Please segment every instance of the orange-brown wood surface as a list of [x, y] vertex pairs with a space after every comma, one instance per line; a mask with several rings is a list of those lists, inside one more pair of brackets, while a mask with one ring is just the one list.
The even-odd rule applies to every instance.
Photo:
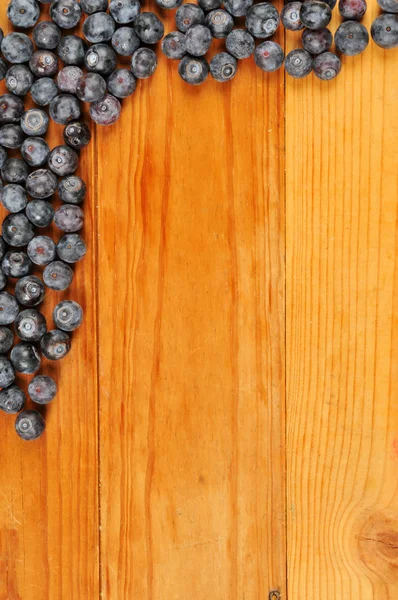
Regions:
[[[124, 102], [121, 119], [111, 128], [92, 127], [92, 144], [82, 154], [80, 172], [89, 189], [85, 207], [88, 255], [76, 268], [73, 285], [66, 293], [48, 293], [43, 307], [48, 320], [58, 300], [73, 297], [85, 308], [85, 323], [73, 337], [72, 353], [58, 365], [43, 363], [43, 372], [54, 374], [60, 388], [57, 397], [46, 411], [47, 431], [39, 441], [27, 443], [16, 438], [12, 417], [0, 414], [0, 600], [302, 600], [395, 600], [398, 596], [398, 470], [397, 337], [398, 51], [385, 52], [371, 44], [363, 56], [344, 60], [341, 76], [333, 82], [293, 81], [281, 72], [265, 75], [250, 60], [242, 62], [235, 81], [222, 86], [210, 80], [199, 88], [190, 88], [178, 77], [177, 64], [160, 56], [156, 76], [140, 83], [133, 97]], [[288, 50], [298, 45], [299, 33], [276, 38]], [[52, 124], [49, 139], [54, 146], [62, 140], [62, 128]], [[172, 31], [175, 16], [155, 9]], [[369, 25], [379, 10], [372, 3], [364, 23]], [[7, 29], [4, 1], [0, 11], [0, 24]]]

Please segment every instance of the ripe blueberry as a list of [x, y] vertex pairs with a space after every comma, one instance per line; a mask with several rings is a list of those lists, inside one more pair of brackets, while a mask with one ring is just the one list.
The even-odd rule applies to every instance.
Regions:
[[36, 24], [33, 30], [33, 39], [37, 47], [42, 49], [53, 50], [57, 47], [60, 42], [62, 37], [62, 33], [60, 29], [54, 22], [50, 21], [43, 21]]
[[28, 392], [30, 397], [35, 403], [43, 405], [47, 404], [53, 400], [56, 394], [57, 390], [57, 386], [55, 381], [50, 376], [40, 375], [36, 375], [30, 382], [28, 386]]
[[0, 409], [9, 414], [15, 414], [22, 410], [25, 403], [26, 398], [24, 392], [16, 385], [14, 384], [4, 389], [0, 393]]
[[23, 130], [26, 135], [31, 136], [41, 136], [46, 134], [48, 128], [49, 122], [49, 118], [47, 114], [43, 109], [37, 108], [33, 108], [28, 110], [22, 115], [20, 123]]
[[274, 42], [270, 41], [264, 41], [256, 47], [254, 54], [254, 59], [257, 66], [261, 69], [266, 72], [271, 72], [275, 71], [281, 67], [283, 63], [284, 59], [284, 52], [280, 45]]
[[373, 22], [371, 28], [371, 35], [375, 43], [383, 49], [389, 49], [398, 47], [398, 14], [386, 13], [376, 18]]
[[120, 116], [121, 110], [121, 105], [118, 99], [108, 93], [104, 98], [98, 101], [91, 104], [89, 109], [90, 115], [94, 122], [101, 125], [111, 125], [117, 121]]
[[58, 88], [56, 83], [52, 79], [47, 77], [43, 77], [35, 81], [31, 87], [30, 92], [32, 98], [34, 102], [40, 106], [45, 106], [49, 104], [53, 98], [57, 96], [58, 92]]
[[255, 42], [253, 36], [248, 32], [242, 29], [235, 29], [226, 37], [226, 48], [228, 52], [238, 59], [242, 59], [250, 57], [254, 53], [255, 49]]
[[29, 441], [36, 439], [42, 435], [45, 429], [45, 422], [42, 416], [39, 412], [32, 410], [28, 410], [20, 413], [17, 417], [15, 423], [16, 434], [24, 440]]
[[43, 354], [47, 359], [52, 360], [58, 360], [64, 358], [69, 352], [71, 347], [71, 343], [70, 338], [67, 333], [56, 329], [48, 332], [44, 335], [40, 342], [40, 347]]
[[45, 268], [43, 272], [43, 280], [46, 286], [56, 291], [63, 291], [67, 289], [70, 285], [73, 279], [73, 272], [69, 265], [66, 264], [61, 261], [56, 260], [48, 264]]
[[185, 55], [181, 60], [179, 64], [178, 70], [179, 74], [184, 81], [192, 85], [198, 85], [204, 82], [208, 76], [209, 70], [209, 66], [206, 60], [202, 57], [194, 57], [189, 55]]
[[81, 113], [78, 99], [70, 94], [60, 94], [52, 99], [50, 103], [50, 109], [49, 107], [50, 117], [57, 123], [62, 124], [66, 124], [79, 118]]
[[59, 241], [56, 248], [59, 258], [65, 262], [70, 263], [75, 263], [81, 260], [85, 256], [86, 252], [86, 245], [83, 239], [80, 235], [76, 234], [65, 234]]
[[[38, 277], [30, 275], [19, 279], [15, 287], [15, 296], [19, 303], [25, 306], [35, 306], [41, 303], [45, 294], [45, 289], [42, 281]], [[18, 313], [18, 306], [16, 302], [17, 312], [12, 322], [14, 321]]]
[[155, 52], [151, 49], [147, 48], [138, 48], [134, 53], [132, 57], [130, 67], [133, 74], [136, 78], [140, 79], [144, 79], [148, 78], [153, 75], [156, 69], [158, 64], [157, 59]]
[[307, 76], [312, 71], [313, 65], [313, 60], [310, 54], [305, 50], [300, 49], [296, 49], [291, 51], [286, 57], [285, 62], [285, 69], [288, 74], [295, 78], [302, 78]]
[[168, 34], [163, 38], [161, 47], [164, 54], [170, 59], [181, 59], [186, 53], [185, 35], [179, 31], [173, 31]]
[[30, 173], [26, 181], [26, 190], [28, 194], [34, 198], [42, 199], [51, 196], [55, 191], [57, 187], [57, 177], [50, 171], [46, 169], [38, 169]]
[[65, 65], [80, 65], [84, 63], [84, 58], [87, 51], [87, 46], [83, 39], [76, 35], [71, 34], [64, 37], [61, 41], [57, 49], [58, 57], [63, 61]]
[[53, 312], [53, 319], [57, 328], [63, 331], [70, 332], [76, 330], [81, 325], [83, 318], [83, 311], [81, 306], [77, 302], [66, 300], [60, 302], [55, 308]]
[[226, 52], [222, 52], [213, 56], [210, 62], [210, 72], [212, 76], [216, 81], [221, 82], [226, 82], [232, 79], [236, 75], [237, 69], [237, 61], [235, 57]]
[[31, 200], [28, 204], [25, 210], [25, 213], [31, 223], [35, 226], [39, 228], [47, 227], [53, 222], [54, 216], [54, 210], [50, 202], [43, 200]]
[[84, 216], [83, 212], [79, 206], [71, 204], [64, 204], [56, 210], [54, 220], [57, 227], [62, 231], [69, 233], [78, 232], [83, 226]]
[[349, 56], [354, 56], [359, 54], [365, 50], [369, 42], [369, 35], [366, 27], [356, 21], [345, 21], [340, 25], [336, 31], [334, 39], [337, 50], [342, 53]]
[[[55, 259], [56, 255], [56, 248], [55, 244], [53, 240], [47, 236], [35, 236], [29, 243], [27, 247], [27, 253], [30, 259], [34, 264], [39, 265], [47, 265]], [[27, 273], [23, 274], [26, 275]]]
[[0, 200], [3, 206], [10, 212], [15, 213], [19, 212], [25, 208], [27, 204], [27, 196], [25, 190], [21, 185], [17, 184], [9, 184], [4, 186], [0, 193]]
[[308, 0], [304, 2], [303, 1], [300, 12], [300, 18], [302, 22], [307, 28], [315, 30], [325, 28], [331, 22], [332, 11], [330, 7], [327, 3], [320, 0]]
[[183, 4], [178, 8], [176, 12], [175, 19], [177, 29], [184, 33], [192, 26], [204, 23], [205, 16], [204, 12], [201, 7], [196, 4], [188, 3], [187, 4]]
[[267, 2], [262, 2], [264, 3], [257, 4], [251, 7], [246, 14], [246, 26], [250, 33], [256, 38], [265, 39], [271, 37], [276, 31], [279, 25], [279, 14], [275, 7]]
[[0, 388], [5, 388], [13, 383], [15, 379], [15, 374], [13, 366], [9, 360], [5, 356], [0, 356]]
[[312, 54], [320, 54], [329, 50], [333, 42], [333, 36], [330, 30], [326, 28], [323, 28], [318, 30], [304, 29], [302, 36], [302, 44], [304, 49], [308, 52]]
[[67, 124], [65, 128], [63, 133], [64, 141], [70, 146], [78, 150], [88, 145], [91, 139], [91, 133], [89, 128], [84, 122], [74, 121]]

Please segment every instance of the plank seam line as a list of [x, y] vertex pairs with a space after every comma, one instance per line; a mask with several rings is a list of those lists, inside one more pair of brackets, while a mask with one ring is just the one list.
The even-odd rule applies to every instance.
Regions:
[[[283, 302], [284, 308], [283, 323], [284, 321], [284, 366], [283, 364], [284, 376], [284, 444], [285, 472], [284, 478], [285, 480], [284, 498], [285, 526], [284, 530], [285, 544], [285, 586], [286, 600], [288, 600], [289, 595], [288, 584], [288, 512], [287, 508], [288, 496], [287, 489], [288, 485], [287, 476], [288, 472], [287, 449], [287, 345], [287, 269], [286, 265], [287, 243], [287, 208], [286, 204], [287, 198], [287, 182], [286, 159], [287, 136], [286, 131], [287, 122], [286, 115], [286, 96], [287, 92], [286, 81], [286, 71], [284, 68], [283, 103], [283, 122], [284, 126], [283, 165], [284, 172], [283, 181], [284, 188], [283, 199], [284, 222], [283, 241], [283, 263], [282, 267], [284, 280], [283, 284], [284, 294]], [[287, 46], [287, 42], [286, 29], [284, 29], [284, 53], [286, 56]]]

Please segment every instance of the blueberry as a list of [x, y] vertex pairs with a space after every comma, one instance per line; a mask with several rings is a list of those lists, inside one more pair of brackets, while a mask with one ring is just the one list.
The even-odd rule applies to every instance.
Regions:
[[66, 264], [61, 261], [55, 260], [46, 266], [43, 272], [43, 280], [46, 286], [56, 291], [63, 291], [67, 289], [70, 285], [73, 279], [73, 272], [70, 266]]
[[222, 52], [215, 55], [210, 62], [210, 72], [212, 76], [216, 81], [221, 82], [226, 82], [232, 79], [236, 75], [237, 69], [237, 62], [236, 58], [226, 52]]
[[19, 95], [25, 95], [30, 89], [34, 81], [34, 77], [32, 73], [26, 65], [22, 64], [12, 66], [7, 72], [5, 79], [6, 86], [9, 91], [14, 94]]
[[0, 356], [0, 388], [5, 388], [13, 383], [15, 379], [15, 374], [14, 369], [10, 361], [4, 356]]
[[121, 105], [118, 99], [108, 93], [104, 98], [90, 105], [90, 115], [94, 122], [101, 125], [110, 125], [116, 122], [120, 115], [121, 111]]
[[120, 68], [112, 72], [108, 79], [107, 84], [109, 92], [114, 96], [118, 98], [125, 98], [131, 95], [135, 91], [136, 87], [136, 79], [130, 70]]
[[134, 19], [133, 25], [135, 32], [142, 42], [148, 44], [154, 44], [160, 41], [164, 34], [164, 25], [153, 12], [142, 12]]
[[23, 390], [16, 385], [12, 385], [7, 388], [2, 390], [0, 393], [0, 409], [9, 414], [15, 414], [22, 410], [25, 403], [26, 398]]
[[9, 183], [16, 183], [23, 184], [26, 180], [28, 176], [28, 167], [25, 162], [21, 159], [17, 158], [10, 158], [6, 160], [1, 169], [1, 173], [3, 180]]
[[16, 247], [21, 247], [27, 245], [34, 236], [34, 233], [32, 225], [24, 214], [19, 213], [15, 214], [10, 214], [3, 220], [2, 229], [2, 234], [5, 241], [10, 245]]
[[205, 20], [205, 24], [210, 30], [213, 37], [219, 39], [226, 38], [233, 28], [234, 24], [234, 20], [232, 16], [226, 11], [221, 9], [217, 9], [212, 11], [207, 14]]
[[33, 108], [28, 110], [22, 115], [20, 123], [22, 128], [26, 135], [31, 136], [40, 136], [44, 135], [47, 131], [49, 123], [49, 118], [46, 112], [39, 108]]
[[95, 44], [90, 47], [85, 56], [85, 64], [88, 70], [103, 75], [108, 75], [116, 68], [117, 62], [117, 56], [113, 49], [106, 44]]
[[8, 279], [6, 275], [0, 269], [0, 291], [4, 290], [6, 288], [8, 281]]
[[70, 338], [67, 333], [56, 329], [48, 332], [43, 337], [40, 342], [41, 351], [46, 358], [52, 360], [58, 360], [64, 358], [69, 352], [71, 347], [71, 343]]
[[290, 52], [286, 57], [285, 62], [285, 69], [287, 73], [295, 78], [302, 78], [308, 75], [312, 71], [313, 65], [313, 60], [310, 54], [305, 50], [299, 49], [295, 49]]
[[3, 272], [7, 277], [16, 278], [20, 278], [29, 275], [32, 269], [32, 265], [31, 261], [28, 256], [25, 252], [17, 251], [8, 251], [2, 261], [1, 267]]
[[41, 199], [46, 198], [52, 195], [55, 191], [57, 187], [57, 177], [50, 171], [46, 169], [38, 169], [30, 173], [26, 181], [26, 190], [31, 197]]
[[79, 118], [81, 114], [79, 100], [70, 94], [60, 94], [52, 99], [50, 103], [50, 109], [49, 107], [50, 116], [56, 123], [64, 125]]
[[333, 42], [333, 36], [330, 30], [326, 28], [323, 28], [318, 30], [304, 29], [302, 36], [302, 44], [304, 49], [309, 53], [317, 55], [328, 51], [331, 46]]
[[207, 61], [202, 57], [194, 57], [189, 55], [185, 55], [181, 60], [179, 64], [178, 71], [181, 78], [187, 83], [194, 85], [198, 85], [204, 82], [208, 76], [209, 70], [209, 66]]
[[246, 15], [249, 9], [253, 4], [253, 0], [225, 0], [224, 5], [225, 10], [227, 10], [232, 16], [237, 17], [247, 16]]
[[[8, 155], [6, 149], [0, 146], [0, 169], [1, 169], [7, 159]], [[0, 190], [1, 188], [3, 184], [4, 183], [0, 182]]]
[[221, 7], [222, 3], [222, 0], [198, 0], [198, 3], [201, 8], [206, 12], [211, 12], [209, 11], [214, 10]]
[[8, 65], [6, 61], [2, 58], [0, 58], [0, 81], [4, 79], [8, 70]]
[[13, 296], [7, 292], [0, 292], [0, 325], [8, 325], [14, 322], [19, 312], [19, 310], [17, 302]]
[[[26, 306], [35, 306], [41, 303], [44, 297], [45, 293], [43, 282], [39, 278], [30, 275], [22, 278], [17, 281], [15, 288], [15, 296], [19, 303]], [[11, 322], [14, 321], [18, 313], [18, 311], [14, 318]]]
[[198, 5], [190, 3], [182, 4], [176, 11], [175, 19], [176, 25], [178, 30], [184, 33], [192, 26], [202, 24], [204, 23], [205, 16], [204, 12]]
[[212, 35], [210, 30], [207, 26], [200, 25], [193, 26], [186, 32], [185, 37], [186, 49], [189, 54], [196, 57], [204, 56], [210, 48], [212, 40]]
[[279, 14], [275, 7], [268, 2], [264, 2], [253, 6], [248, 11], [246, 17], [246, 26], [250, 33], [256, 38], [265, 39], [271, 37], [276, 31], [279, 25]]
[[332, 11], [330, 7], [327, 3], [320, 0], [309, 0], [302, 3], [300, 14], [300, 18], [302, 22], [307, 28], [316, 30], [324, 28], [331, 22]]
[[0, 96], [0, 124], [14, 123], [18, 123], [23, 113], [24, 109], [23, 101], [18, 97], [11, 94], [5, 94]]
[[86, 185], [82, 179], [78, 176], [74, 175], [69, 176], [64, 178], [59, 182], [58, 187], [58, 193], [61, 200], [66, 203], [73, 204], [80, 204], [84, 200], [86, 192]]
[[53, 222], [54, 216], [54, 210], [52, 206], [48, 201], [42, 200], [31, 200], [28, 204], [25, 210], [26, 215], [31, 223], [35, 226], [41, 228], [49, 226]]
[[29, 62], [29, 67], [33, 74], [37, 77], [50, 77], [54, 76], [57, 72], [58, 68], [58, 59], [56, 55], [49, 50], [36, 50], [33, 54]]
[[125, 24], [132, 23], [139, 14], [141, 9], [139, 0], [111, 0], [109, 6], [111, 15], [116, 22], [120, 24]]
[[83, 75], [83, 71], [77, 66], [66, 66], [58, 72], [57, 79], [58, 88], [62, 93], [76, 94], [76, 90], [77, 84], [80, 79]]
[[140, 46], [141, 41], [140, 40], [132, 27], [123, 26], [116, 30], [112, 37], [112, 45], [116, 53], [121, 56], [131, 56]]
[[7, 354], [13, 345], [14, 341], [14, 337], [11, 331], [8, 327], [4, 326], [0, 326], [0, 354]]
[[265, 41], [258, 45], [255, 50], [254, 55], [254, 59], [257, 66], [261, 69], [266, 72], [271, 72], [275, 71], [281, 67], [283, 63], [284, 59], [284, 52], [280, 45], [274, 42], [270, 41]]
[[379, 5], [382, 10], [388, 13], [398, 13], [398, 0], [377, 0]]
[[40, 106], [46, 106], [57, 96], [58, 92], [58, 88], [56, 83], [50, 78], [44, 77], [46, 78], [41, 78], [34, 82], [30, 90], [31, 95], [34, 102]]
[[50, 7], [50, 15], [52, 19], [57, 25], [63, 29], [71, 29], [79, 23], [82, 11], [79, 3], [75, 0], [53, 0]]
[[[365, 15], [367, 8], [367, 4], [366, 0], [339, 0], [338, 8], [340, 13], [343, 18], [348, 19], [360, 20]], [[398, 6], [397, 0], [393, 0], [396, 1]]]
[[21, 28], [32, 28], [37, 22], [40, 15], [40, 10], [39, 6], [35, 0], [11, 0], [8, 6], [7, 15], [12, 24], [16, 27]]
[[53, 400], [56, 395], [57, 391], [57, 386], [55, 381], [51, 377], [43, 375], [36, 375], [30, 382], [28, 386], [28, 392], [30, 397], [35, 403], [43, 405], [47, 404]]
[[302, 2], [294, 0], [296, 1], [287, 2], [281, 12], [281, 21], [284, 27], [289, 30], [294, 31], [303, 30], [304, 26], [300, 18], [300, 11]]
[[[30, 259], [34, 264], [39, 265], [46, 265], [53, 261], [56, 257], [56, 248], [55, 244], [52, 239], [47, 236], [35, 236], [29, 243], [27, 247], [27, 253]], [[26, 275], [27, 273], [23, 274]]]
[[56, 210], [55, 214], [54, 221], [57, 227], [64, 232], [71, 233], [79, 231], [83, 227], [84, 217], [83, 212], [79, 206], [70, 204], [65, 204]]
[[47, 331], [46, 320], [42, 313], [33, 308], [29, 308], [21, 311], [15, 321], [15, 332], [20, 339], [26, 342], [38, 342]]
[[88, 41], [92, 43], [97, 43], [109, 41], [112, 37], [115, 30], [115, 22], [111, 15], [104, 12], [97, 12], [87, 17], [83, 25], [83, 34]]
[[25, 136], [20, 126], [15, 124], [5, 124], [0, 129], [0, 144], [4, 147], [11, 149], [15, 149], [21, 147], [23, 141]]
[[21, 185], [17, 184], [8, 184], [1, 190], [0, 195], [0, 200], [2, 204], [9, 212], [16, 213], [22, 210], [26, 207], [27, 203], [27, 196], [25, 190]]
[[87, 46], [83, 39], [76, 35], [68, 35], [63, 38], [58, 46], [57, 51], [59, 58], [67, 65], [80, 65], [84, 63], [84, 58], [87, 51]]
[[98, 12], [106, 11], [108, 6], [108, 0], [80, 0], [80, 5], [84, 13], [88, 15]]
[[60, 259], [68, 263], [75, 263], [81, 260], [85, 256], [86, 252], [86, 245], [82, 237], [78, 234], [65, 234], [59, 241], [57, 245], [57, 253]]
[[62, 34], [60, 29], [54, 22], [50, 21], [43, 21], [34, 26], [33, 32], [33, 39], [37, 47], [43, 49], [49, 50], [53, 50], [57, 47], [61, 40]]
[[39, 353], [32, 344], [22, 342], [15, 345], [11, 351], [10, 359], [15, 371], [25, 374], [33, 374], [40, 368], [41, 360]]
[[162, 41], [162, 50], [166, 57], [170, 59], [181, 59], [186, 53], [185, 35], [179, 31], [173, 31], [165, 36]]
[[371, 28], [371, 35], [375, 43], [383, 49], [389, 49], [398, 47], [398, 15], [396, 14], [385, 13], [376, 18], [373, 22]]
[[17, 32], [12, 32], [5, 36], [1, 43], [1, 50], [4, 57], [8, 62], [17, 64], [27, 62], [29, 61], [33, 53], [33, 44], [29, 37], [25, 34]]
[[[333, 10], [334, 6], [335, 7], [337, 0], [322, 0]], [[308, 0], [304, 0], [306, 1]]]
[[364, 51], [369, 42], [369, 35], [366, 27], [356, 21], [345, 21], [337, 29], [334, 37], [335, 41], [336, 49], [340, 52], [346, 55], [351, 56], [357, 55]]
[[7, 243], [6, 243], [1, 235], [0, 236], [0, 260], [2, 259], [7, 251], [8, 247]]
[[133, 74], [136, 78], [140, 79], [144, 79], [148, 78], [153, 75], [156, 69], [158, 64], [156, 55], [152, 49], [146, 48], [138, 48], [134, 53], [132, 57], [130, 67]]
[[79, 99], [86, 102], [94, 102], [99, 100], [103, 98], [106, 93], [107, 88], [105, 79], [98, 73], [87, 73], [81, 77], [77, 84], [76, 89], [76, 93]]
[[64, 301], [61, 301], [55, 308], [53, 312], [53, 319], [56, 326], [59, 330], [70, 332], [76, 330], [81, 325], [83, 318], [83, 311], [81, 306], [77, 302], [68, 300]]
[[63, 133], [64, 141], [70, 146], [76, 149], [80, 149], [88, 145], [91, 139], [91, 133], [89, 127], [83, 122], [74, 121], [67, 124], [65, 128]]
[[157, 5], [161, 8], [163, 9], [170, 10], [178, 8], [182, 3], [182, 0], [156, 0]]
[[62, 177], [63, 176], [69, 175], [75, 171], [78, 167], [79, 157], [75, 150], [66, 145], [61, 145], [54, 148], [51, 152], [48, 159], [48, 165], [53, 172], [57, 175]]
[[28, 410], [20, 413], [17, 417], [15, 423], [16, 434], [24, 440], [29, 441], [36, 439], [42, 435], [45, 429], [45, 422], [43, 418], [39, 412], [32, 410]]

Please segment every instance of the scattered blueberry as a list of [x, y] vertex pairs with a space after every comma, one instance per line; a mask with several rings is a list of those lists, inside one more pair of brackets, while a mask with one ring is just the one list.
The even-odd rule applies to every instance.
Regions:
[[247, 11], [246, 18], [246, 26], [249, 31], [255, 38], [266, 39], [272, 36], [276, 31], [279, 25], [279, 14], [274, 6], [267, 2], [263, 2], [253, 6]]
[[64, 178], [59, 182], [58, 187], [58, 193], [61, 200], [66, 203], [71, 204], [80, 204], [84, 200], [86, 192], [86, 185], [80, 177], [76, 175], [71, 175]]
[[327, 3], [320, 0], [308, 0], [304, 2], [303, 1], [300, 12], [300, 18], [305, 27], [316, 30], [324, 28], [330, 23], [332, 15], [332, 11], [330, 7]]
[[213, 37], [219, 39], [226, 38], [232, 30], [234, 26], [234, 20], [232, 16], [226, 11], [221, 9], [215, 9], [207, 14], [205, 20], [205, 24], [210, 30]]
[[235, 57], [226, 52], [222, 52], [213, 56], [210, 62], [209, 66], [211, 75], [216, 81], [221, 82], [226, 82], [232, 79], [236, 75], [237, 69], [237, 61]]
[[23, 64], [18, 64], [10, 67], [7, 72], [5, 79], [6, 86], [9, 91], [13, 94], [19, 95], [23, 96], [30, 90], [35, 78], [33, 74], [27, 66]]
[[49, 376], [41, 375], [36, 375], [30, 382], [28, 386], [28, 392], [30, 397], [35, 403], [43, 405], [47, 404], [53, 400], [57, 392], [57, 386], [55, 381]]
[[110, 74], [117, 66], [117, 56], [114, 50], [106, 44], [99, 43], [91, 46], [86, 53], [84, 60], [86, 66], [88, 70], [105, 76]]
[[65, 67], [58, 72], [57, 79], [58, 88], [61, 92], [71, 94], [76, 94], [76, 90], [78, 82], [83, 76], [83, 72], [78, 66], [70, 65]]
[[21, 411], [24, 406], [26, 399], [25, 395], [22, 389], [16, 385], [14, 383], [8, 387], [0, 391], [0, 409], [9, 414], [15, 414]]
[[48, 165], [55, 174], [61, 177], [72, 174], [77, 168], [79, 160], [79, 157], [76, 151], [67, 145], [61, 145], [54, 148], [51, 152], [48, 159]]
[[67, 289], [70, 285], [73, 279], [73, 272], [70, 266], [66, 264], [61, 261], [55, 260], [46, 266], [43, 272], [43, 281], [47, 287], [56, 291], [63, 291]]
[[84, 62], [84, 58], [87, 51], [87, 46], [83, 39], [76, 35], [72, 34], [64, 37], [58, 46], [57, 51], [59, 58], [63, 61], [65, 65], [82, 65]]
[[4, 356], [0, 356], [0, 388], [5, 388], [13, 383], [15, 379], [15, 374], [13, 366], [11, 362]]
[[168, 34], [163, 38], [161, 47], [163, 52], [167, 58], [172, 59], [181, 59], [186, 53], [185, 35], [179, 31], [173, 31]]
[[398, 47], [398, 14], [386, 13], [376, 18], [373, 22], [371, 28], [371, 35], [374, 42], [383, 49], [389, 49]]
[[80, 5], [83, 12], [88, 15], [98, 12], [106, 11], [108, 7], [108, 0], [80, 0]]
[[121, 56], [131, 56], [140, 46], [141, 42], [139, 38], [132, 27], [123, 26], [116, 30], [112, 37], [112, 46], [116, 53]]
[[2, 205], [10, 212], [14, 213], [18, 213], [26, 207], [27, 203], [27, 196], [24, 187], [18, 184], [8, 184], [3, 187], [0, 193], [0, 200]]
[[329, 50], [333, 42], [333, 36], [330, 30], [326, 28], [323, 28], [318, 30], [304, 29], [302, 36], [302, 44], [304, 49], [308, 52], [312, 54], [317, 55], [325, 52]]
[[182, 5], [176, 10], [175, 20], [177, 29], [184, 33], [186, 33], [190, 27], [195, 25], [204, 24], [205, 14], [201, 7], [196, 4], [188, 3]]
[[284, 59], [284, 52], [280, 45], [272, 41], [264, 41], [256, 47], [254, 54], [254, 59], [257, 66], [261, 69], [266, 72], [274, 72], [282, 66]]
[[140, 79], [144, 79], [148, 78], [153, 75], [156, 69], [158, 64], [157, 59], [155, 52], [151, 49], [147, 48], [140, 48], [135, 51], [132, 57], [130, 67], [133, 74], [136, 78]]
[[43, 21], [36, 24], [33, 30], [33, 39], [37, 47], [42, 49], [53, 50], [57, 47], [60, 42], [62, 37], [62, 33], [60, 29], [54, 22], [50, 21]]
[[295, 78], [301, 78], [305, 77], [311, 73], [313, 66], [313, 60], [310, 54], [305, 50], [300, 49], [296, 49], [291, 51], [286, 57], [285, 62], [285, 69], [287, 73]]
[[300, 11], [302, 2], [295, 0], [287, 3], [284, 7], [281, 12], [281, 21], [284, 27], [289, 30], [294, 31], [303, 30], [304, 26], [300, 18]]
[[74, 121], [67, 124], [65, 128], [63, 133], [64, 141], [70, 146], [78, 150], [88, 145], [91, 139], [91, 134], [90, 130], [84, 122]]
[[2, 234], [5, 241], [11, 246], [18, 247], [26, 246], [34, 236], [33, 226], [23, 213], [8, 214], [3, 221], [2, 228]]
[[[25, 306], [35, 306], [41, 303], [45, 294], [45, 289], [42, 281], [36, 276], [29, 275], [18, 280], [15, 287], [15, 296], [19, 303]], [[14, 318], [7, 323], [10, 323], [14, 321], [18, 313], [18, 306], [16, 302], [17, 311]], [[0, 322], [1, 320], [1, 313], [0, 315]]]
[[35, 200], [30, 201], [27, 206], [25, 210], [26, 215], [31, 223], [36, 227], [43, 228], [49, 226], [53, 221], [55, 212], [50, 202], [43, 200]]
[[33, 108], [28, 110], [22, 115], [20, 123], [23, 130], [26, 135], [31, 136], [40, 136], [44, 135], [47, 131], [49, 123], [49, 118], [47, 114], [43, 109], [37, 108]]
[[345, 21], [337, 28], [334, 38], [336, 47], [339, 52], [349, 56], [354, 56], [359, 54], [365, 50], [369, 42], [369, 35], [366, 27], [356, 21]]
[[110, 0], [109, 6], [110, 12], [114, 20], [119, 24], [126, 24], [133, 23], [134, 19], [139, 15], [141, 8], [139, 0]]
[[382, 10], [388, 13], [398, 13], [398, 0], [377, 0], [379, 5]]
[[46, 106], [56, 97], [58, 93], [58, 89], [57, 85], [53, 79], [47, 77], [43, 77], [35, 81], [31, 87], [30, 91], [33, 101], [40, 106]]
[[5, 94], [0, 96], [0, 124], [14, 123], [18, 123], [24, 111], [24, 106], [22, 100], [18, 97], [14, 95], [10, 94]]
[[97, 101], [101, 99], [105, 96], [107, 88], [106, 82], [100, 74], [96, 73], [87, 73], [81, 77], [77, 84], [76, 89], [76, 93], [79, 99], [85, 102], [93, 102]]
[[45, 429], [45, 422], [43, 418], [39, 412], [32, 410], [28, 410], [20, 413], [17, 417], [15, 423], [16, 434], [24, 440], [29, 441], [36, 439], [42, 435]]
[[[115, 31], [115, 21], [110, 15], [105, 12], [97, 12], [87, 17], [83, 25], [83, 34], [88, 41], [92, 43], [98, 43], [110, 41]], [[117, 0], [118, 4], [122, 0]]]
[[4, 326], [0, 326], [0, 354], [7, 354], [13, 345], [14, 341], [14, 339], [13, 335], [11, 331], [8, 327]]
[[85, 256], [86, 252], [86, 245], [82, 237], [78, 234], [65, 234], [59, 241], [56, 248], [59, 258], [65, 262], [70, 263], [75, 263], [81, 260]]
[[50, 15], [53, 21], [62, 29], [71, 29], [79, 23], [82, 11], [79, 3], [75, 0], [53, 0], [50, 6]]
[[35, 0], [11, 0], [8, 6], [7, 13], [8, 18], [15, 27], [27, 29], [33, 27], [38, 21], [40, 14], [39, 6]]
[[185, 82], [193, 85], [197, 85], [203, 83], [206, 79], [208, 75], [209, 71], [209, 65], [207, 61], [202, 57], [194, 57], [189, 55], [185, 55], [181, 60], [179, 64], [178, 71], [180, 76]]
[[186, 32], [185, 37], [185, 41], [186, 49], [187, 53], [192, 56], [197, 57], [204, 56], [209, 49], [212, 41], [212, 34], [209, 28], [203, 25], [194, 25]]
[[16, 158], [8, 158], [4, 163], [1, 169], [1, 175], [4, 181], [11, 183], [18, 183], [23, 184], [27, 180], [28, 174], [28, 167], [26, 163], [22, 159]]
[[51, 118], [57, 123], [62, 124], [66, 124], [79, 118], [81, 113], [78, 99], [70, 94], [61, 94], [54, 97], [51, 101], [49, 110]]
[[143, 43], [150, 44], [154, 44], [160, 41], [164, 34], [164, 25], [153, 12], [142, 12], [134, 19], [133, 24], [134, 29], [137, 35]]
[[11, 149], [15, 149], [20, 148], [25, 138], [24, 132], [20, 126], [15, 124], [7, 124], [0, 127], [0, 144], [4, 147]]
[[29, 61], [33, 53], [33, 44], [29, 37], [25, 34], [17, 32], [13, 32], [6, 35], [1, 42], [1, 50], [4, 57], [8, 62], [16, 64], [24, 63]]
[[74, 331], [81, 325], [83, 318], [83, 311], [81, 306], [77, 302], [66, 300], [60, 302], [55, 308], [53, 312], [53, 319], [57, 328], [63, 331], [70, 332]]
[[338, 8], [340, 13], [343, 18], [348, 19], [360, 20], [365, 15], [367, 8], [367, 4], [366, 0], [339, 0]]
[[90, 115], [94, 122], [101, 125], [110, 125], [116, 122], [120, 115], [121, 109], [121, 105], [118, 99], [108, 93], [104, 98], [90, 105]]
[[232, 16], [237, 17], [241, 17], [246, 16], [248, 10], [253, 4], [253, 0], [225, 0], [224, 5], [225, 10], [227, 10]]
[[[30, 259], [34, 264], [43, 266], [48, 264], [53, 261], [56, 257], [56, 248], [55, 244], [53, 240], [47, 236], [35, 236], [29, 243], [27, 247], [27, 253]], [[28, 273], [24, 273], [25, 276]]]
[[58, 67], [58, 58], [52, 51], [48, 50], [41, 49], [34, 52], [29, 62], [29, 67], [33, 74], [38, 78], [43, 77], [53, 77], [57, 73]]
[[76, 205], [70, 204], [64, 204], [56, 210], [55, 214], [54, 221], [57, 227], [62, 231], [69, 233], [73, 233], [79, 231], [83, 226], [84, 218], [84, 214], [80, 207]]
[[40, 342], [40, 347], [43, 354], [47, 359], [54, 360], [58, 360], [64, 358], [69, 352], [71, 347], [71, 343], [70, 338], [67, 333], [56, 329], [48, 332], [44, 335]]
[[50, 170], [44, 169], [38, 169], [29, 174], [26, 180], [26, 190], [31, 197], [41, 199], [50, 197], [57, 189], [57, 177]]
[[117, 98], [125, 98], [131, 95], [135, 91], [136, 87], [136, 79], [130, 70], [120, 68], [112, 72], [107, 81], [107, 86], [110, 93]]

